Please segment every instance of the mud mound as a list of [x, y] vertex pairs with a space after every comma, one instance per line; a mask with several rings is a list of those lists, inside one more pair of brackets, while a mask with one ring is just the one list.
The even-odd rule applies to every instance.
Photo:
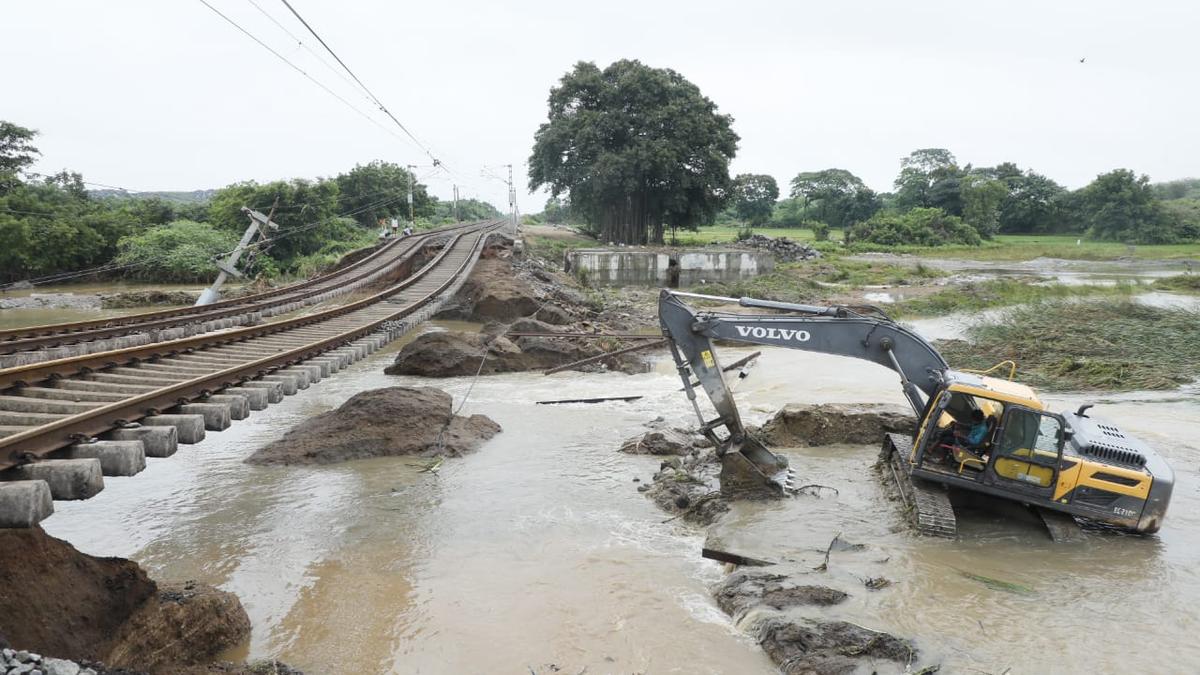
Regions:
[[244, 642], [249, 638], [251, 628], [250, 619], [236, 596], [203, 584], [187, 582], [183, 584], [161, 585], [156, 600], [144, 603], [113, 638], [106, 662], [149, 671], [166, 670], [177, 673], [178, 666], [198, 665], [210, 661], [221, 652]]
[[471, 274], [438, 317], [482, 322], [493, 321], [509, 322], [538, 313], [538, 318], [551, 323], [563, 324], [571, 321], [570, 313], [561, 307], [557, 307], [540, 299], [536, 290], [531, 284], [516, 274], [510, 259], [506, 257], [482, 258], [477, 262]]
[[651, 482], [638, 488], [654, 501], [660, 508], [686, 521], [701, 525], [709, 525], [729, 509], [727, 499], [721, 495], [717, 476], [721, 467], [714, 451], [694, 449], [685, 457], [673, 457], [663, 462]]
[[848, 596], [845, 592], [824, 586], [796, 584], [786, 575], [760, 569], [741, 569], [731, 574], [714, 589], [714, 595], [719, 607], [736, 620], [754, 606], [765, 605], [780, 610], [798, 606], [830, 606], [844, 601]]
[[458, 456], [474, 450], [501, 430], [499, 425], [484, 415], [454, 416], [451, 396], [437, 389], [425, 387], [391, 387], [359, 393], [335, 410], [318, 415], [292, 428], [280, 439], [256, 451], [245, 462], [259, 465], [326, 464], [370, 457], [411, 455], [430, 456]]
[[[518, 337], [512, 340], [502, 334], [516, 332], [555, 332], [556, 326], [529, 319], [522, 319], [509, 326], [493, 322], [486, 325], [481, 333], [454, 331], [433, 332], [422, 334], [401, 349], [393, 363], [384, 370], [385, 374], [433, 377], [470, 376], [476, 373], [491, 374], [549, 369], [602, 354], [605, 350], [593, 342], [545, 337]], [[592, 370], [607, 369], [630, 373], [644, 371], [643, 362], [637, 354], [623, 354], [580, 367]], [[481, 367], [480, 362], [486, 348], [487, 356]]]
[[[477, 333], [459, 331], [425, 332], [402, 348], [391, 365], [384, 369], [385, 374], [398, 375], [412, 375], [428, 377], [447, 377], [473, 375], [478, 371], [484, 374], [521, 371], [532, 368], [529, 361], [515, 344], [506, 338]], [[487, 358], [480, 371], [480, 361], [486, 348]]]
[[853, 444], [864, 445], [881, 443], [886, 433], [911, 433], [916, 422], [910, 410], [897, 406], [881, 404], [789, 404], [763, 425], [756, 435], [772, 446], [787, 447], [816, 446], [834, 444]]
[[109, 639], [156, 591], [156, 585], [135, 562], [117, 558], [98, 558], [81, 553], [68, 543], [49, 536], [39, 527], [27, 529], [0, 529], [0, 609], [0, 633], [12, 645], [42, 654], [71, 659], [104, 659]]
[[183, 291], [167, 291], [151, 289], [152, 290], [127, 291], [108, 294], [101, 294], [101, 307], [107, 309], [152, 306], [168, 306], [193, 305], [199, 295], [199, 292]]
[[156, 585], [135, 562], [118, 558], [99, 558], [83, 554], [68, 543], [51, 537], [38, 527], [27, 529], [0, 529], [0, 640], [20, 649], [0, 651], [0, 672], [26, 672], [36, 669], [48, 675], [110, 674], [207, 672], [209, 667], [224, 667], [228, 673], [250, 672], [244, 664], [204, 664], [217, 654], [245, 642], [251, 629], [249, 619], [236, 596], [202, 584]]
[[693, 437], [681, 431], [672, 429], [650, 431], [626, 440], [618, 451], [629, 454], [670, 455], [685, 455], [693, 450]]
[[[783, 617], [772, 617], [759, 624], [758, 638], [761, 646], [780, 667], [782, 673], [789, 675], [841, 675], [859, 672], [904, 672], [904, 666], [916, 655], [916, 649], [908, 642], [886, 633], [874, 631], [846, 622], [838, 621], [825, 622], [808, 619], [793, 620]], [[890, 669], [881, 668], [877, 661], [890, 661], [901, 664]]]

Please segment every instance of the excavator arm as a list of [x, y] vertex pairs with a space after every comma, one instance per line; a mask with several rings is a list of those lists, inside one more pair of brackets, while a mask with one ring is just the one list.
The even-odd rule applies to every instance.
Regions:
[[[786, 462], [747, 434], [717, 358], [713, 339], [782, 347], [863, 359], [888, 367], [899, 374], [903, 393], [920, 419], [928, 401], [937, 390], [948, 365], [942, 356], [925, 340], [878, 312], [835, 306], [827, 307], [740, 298], [709, 296], [663, 290], [659, 300], [659, 317], [687, 394], [701, 422], [701, 431], [717, 444], [722, 463], [722, 491], [754, 494], [765, 486], [767, 491], [781, 492], [787, 489]], [[683, 297], [723, 301], [746, 307], [782, 310], [790, 313], [761, 316], [697, 311], [683, 301]], [[719, 415], [713, 420], [705, 420], [694, 393], [697, 384], [702, 387]], [[722, 439], [714, 430], [724, 425], [729, 435]]]

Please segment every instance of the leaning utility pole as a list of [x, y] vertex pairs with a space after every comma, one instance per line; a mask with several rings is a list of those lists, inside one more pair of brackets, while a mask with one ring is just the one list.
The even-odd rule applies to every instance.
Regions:
[[453, 187], [453, 216], [456, 222], [460, 222], [458, 206], [459, 194], [459, 189], [456, 183]]
[[237, 262], [243, 252], [259, 232], [268, 227], [273, 230], [278, 229], [278, 225], [273, 222], [272, 218], [278, 205], [279, 200], [277, 196], [267, 216], [245, 206], [240, 210], [249, 217], [251, 221], [239, 243], [224, 261], [217, 259], [215, 264], [219, 270], [218, 276], [211, 286], [203, 291], [194, 306], [208, 305], [216, 302], [220, 296], [220, 290], [223, 284], [229, 276], [240, 278], [245, 275], [235, 267]]

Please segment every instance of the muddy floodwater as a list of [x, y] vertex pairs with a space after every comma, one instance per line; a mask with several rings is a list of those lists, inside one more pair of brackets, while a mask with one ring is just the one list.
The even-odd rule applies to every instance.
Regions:
[[[544, 673], [653, 673], [773, 673], [777, 669], [751, 639], [716, 608], [707, 588], [725, 575], [720, 565], [700, 558], [705, 532], [667, 518], [635, 489], [658, 468], [659, 459], [618, 454], [616, 447], [658, 415], [684, 424], [690, 415], [675, 373], [664, 363], [647, 374], [519, 374], [435, 380], [381, 375], [391, 353], [380, 353], [166, 460], [154, 460], [139, 478], [108, 480], [104, 493], [84, 503], [58, 503], [46, 530], [93, 554], [130, 556], [160, 579], [197, 579], [239, 594], [254, 624], [249, 657], [277, 657], [310, 673]], [[752, 554], [818, 563], [835, 533], [865, 550], [832, 553], [827, 575], [838, 580], [884, 576], [894, 583], [881, 591], [858, 591], [827, 614], [914, 639], [921, 650], [950, 673], [1128, 672], [1192, 672], [1200, 659], [1200, 486], [1200, 404], [1192, 391], [1047, 397], [1056, 409], [1099, 400], [1093, 414], [1110, 418], [1155, 445], [1174, 467], [1177, 485], [1166, 523], [1157, 536], [1089, 535], [1078, 543], [1054, 545], [1039, 527], [982, 512], [966, 514], [958, 541], [919, 538], [907, 532], [872, 469], [877, 447], [838, 447], [786, 450], [801, 483], [821, 483], [839, 490], [779, 502], [736, 505], [719, 526], [720, 535]], [[317, 467], [249, 467], [241, 460], [303, 419], [336, 406], [360, 390], [396, 384], [429, 384], [468, 399], [463, 412], [488, 414], [505, 430], [474, 455], [445, 461], [437, 474], [421, 473], [418, 460], [388, 458]], [[768, 349], [735, 393], [746, 416], [757, 422], [790, 402], [904, 402], [894, 373], [865, 362]], [[625, 404], [538, 406], [538, 400], [641, 394], [645, 399]], [[931, 335], [956, 332], [948, 319], [914, 324]], [[994, 578], [1022, 587], [1022, 592], [993, 588], [963, 573]], [[728, 362], [750, 351], [726, 348], [720, 355]]]

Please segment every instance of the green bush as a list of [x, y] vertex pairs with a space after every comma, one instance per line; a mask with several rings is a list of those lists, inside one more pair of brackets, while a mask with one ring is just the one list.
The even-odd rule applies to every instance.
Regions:
[[752, 226], [748, 225], [742, 225], [737, 231], [735, 237], [735, 241], [743, 241], [753, 236], [754, 232]]
[[238, 242], [238, 236], [230, 232], [220, 231], [206, 223], [180, 220], [121, 238], [118, 244], [119, 252], [114, 262], [119, 265], [133, 265], [124, 272], [129, 277], [157, 281], [196, 282], [209, 280], [217, 273], [213, 259], [232, 250]]
[[[359, 227], [349, 220], [339, 239], [326, 243], [317, 251], [307, 255], [296, 257], [289, 261], [285, 268], [290, 275], [302, 278], [308, 278], [325, 273], [331, 268], [346, 254], [352, 251], [374, 245], [379, 242], [373, 228], [369, 230]], [[417, 228], [422, 229], [423, 219], [417, 218]]]
[[866, 242], [888, 246], [908, 245], [923, 246], [936, 246], [954, 244], [979, 245], [982, 240], [978, 231], [955, 216], [949, 215], [937, 208], [915, 208], [902, 214], [881, 212], [864, 222], [856, 224], [850, 228], [851, 238], [854, 242]]
[[829, 239], [831, 228], [828, 224], [817, 221], [808, 221], [805, 225], [812, 230], [815, 241], [821, 242], [828, 241]]

